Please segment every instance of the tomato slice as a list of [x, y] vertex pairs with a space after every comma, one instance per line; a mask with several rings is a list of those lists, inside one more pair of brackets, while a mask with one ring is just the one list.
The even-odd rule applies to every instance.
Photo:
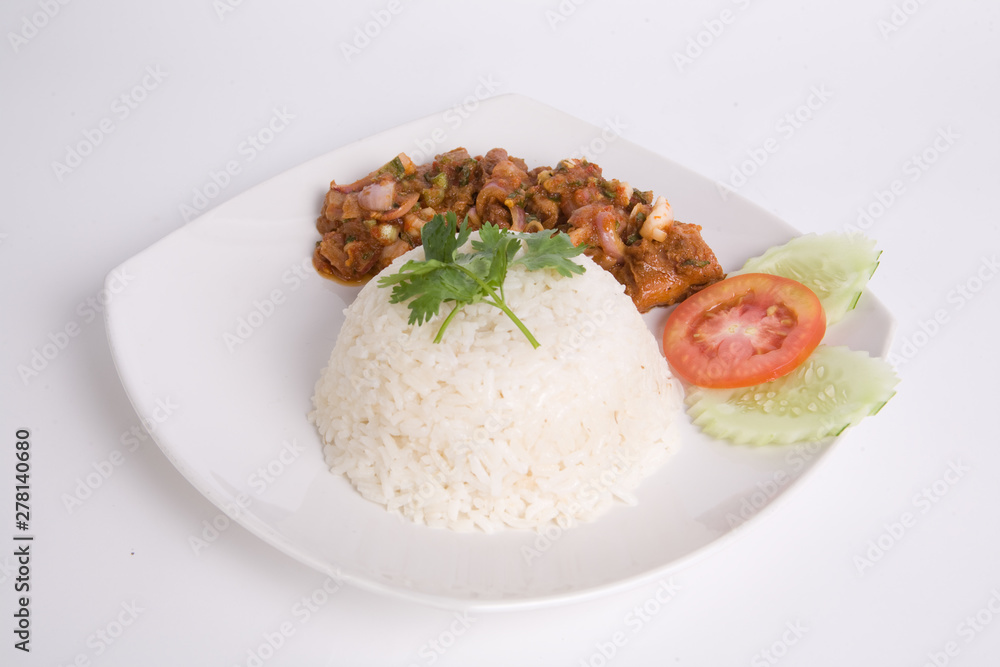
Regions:
[[825, 334], [826, 320], [822, 305], [816, 294], [806, 286], [792, 279], [761, 273], [748, 273], [724, 279], [696, 293], [679, 304], [668, 318], [663, 335], [663, 352], [677, 375], [693, 384], [711, 388], [730, 388], [750, 386], [778, 378], [794, 370], [813, 352]]

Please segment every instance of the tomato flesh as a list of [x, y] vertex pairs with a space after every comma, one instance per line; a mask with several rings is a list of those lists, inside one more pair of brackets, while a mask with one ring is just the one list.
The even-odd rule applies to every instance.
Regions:
[[750, 273], [728, 278], [698, 292], [678, 305], [668, 319], [663, 333], [663, 351], [668, 361], [678, 375], [692, 384], [713, 388], [730, 388], [750, 386], [775, 379], [792, 371], [810, 355], [822, 339], [826, 329], [825, 315], [818, 297], [809, 288], [794, 280], [773, 275]]

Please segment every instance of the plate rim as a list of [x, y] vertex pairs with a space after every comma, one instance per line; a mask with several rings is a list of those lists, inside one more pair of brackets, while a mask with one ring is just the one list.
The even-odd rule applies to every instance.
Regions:
[[[593, 600], [636, 588], [644, 584], [673, 575], [730, 547], [754, 526], [765, 522], [789, 500], [826, 460], [843, 435], [832, 438], [824, 445], [824, 452], [764, 506], [747, 519], [706, 543], [661, 565], [621, 578], [569, 592], [551, 593], [531, 597], [493, 598], [450, 597], [392, 585], [352, 573], [345, 573], [341, 568], [303, 551], [254, 515], [233, 507], [230, 499], [221, 497], [207, 477], [175, 452], [155, 430], [148, 434], [167, 459], [195, 489], [228, 517], [272, 547], [308, 567], [342, 582], [373, 593], [448, 610], [489, 612], [538, 609]], [[333, 154], [350, 149], [413, 125], [438, 118], [446, 109], [403, 122], [373, 134], [325, 151], [253, 185], [211, 208], [162, 237], [117, 265], [107, 273], [104, 284], [107, 288], [118, 272], [130, 263], [138, 261], [172, 239], [187, 234], [218, 217], [231, 202], [267, 187], [275, 181], [300, 170], [307, 171]], [[105, 310], [103, 320], [114, 367], [133, 410], [141, 415], [137, 401], [137, 391], [122, 364], [115, 321], [118, 310], [111, 301]], [[564, 111], [517, 93], [506, 93], [482, 100], [481, 105], [496, 106], [507, 104], [544, 108], [550, 113], [570, 118], [600, 131], [599, 127]], [[624, 137], [618, 137], [633, 151], [637, 151], [701, 180], [723, 188], [720, 183]], [[802, 233], [783, 219], [738, 192], [729, 190], [726, 194], [745, 206], [777, 222], [792, 235]], [[881, 355], [885, 355], [891, 344], [897, 324], [891, 313], [868, 287], [865, 294], [888, 314], [888, 325]]]

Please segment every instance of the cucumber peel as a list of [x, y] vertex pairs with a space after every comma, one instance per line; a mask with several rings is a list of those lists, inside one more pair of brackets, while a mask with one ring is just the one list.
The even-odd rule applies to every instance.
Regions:
[[765, 273], [793, 279], [807, 286], [817, 294], [825, 310], [827, 325], [833, 324], [856, 306], [864, 289], [879, 263], [880, 252], [875, 247], [875, 241], [860, 234], [849, 234], [833, 232], [822, 234], [807, 234], [793, 239], [784, 245], [771, 248], [761, 255], [747, 261], [740, 270], [729, 274], [736, 275], [747, 273]]
[[804, 363], [787, 375], [767, 383], [736, 389], [712, 389], [690, 386], [687, 395], [688, 414], [707, 435], [740, 444], [759, 445], [777, 445], [817, 441], [838, 435], [867, 416], [876, 414], [895, 393], [898, 378], [890, 365], [882, 359], [842, 346], [820, 345]]

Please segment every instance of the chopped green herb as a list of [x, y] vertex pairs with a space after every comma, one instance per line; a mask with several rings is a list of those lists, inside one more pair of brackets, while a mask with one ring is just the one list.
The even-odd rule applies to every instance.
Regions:
[[637, 233], [633, 233], [628, 237], [627, 241], [627, 245], [632, 245], [641, 240], [641, 236]]
[[402, 177], [405, 173], [405, 167], [398, 156], [387, 163], [381, 168], [379, 169], [377, 173], [391, 172], [397, 177]]
[[444, 198], [445, 190], [442, 188], [432, 187], [434, 188], [424, 189], [421, 192], [421, 200], [426, 207], [436, 208], [442, 205]]
[[610, 200], [614, 201], [617, 195], [617, 191], [614, 184], [603, 179], [601, 179], [598, 183], [599, 188], [604, 196]]
[[681, 264], [681, 266], [692, 266], [700, 268], [709, 265], [711, 261], [703, 260], [685, 259]]
[[[551, 268], [566, 277], [585, 272], [585, 268], [569, 259], [584, 252], [584, 247], [575, 247], [566, 234], [546, 231], [529, 234], [512, 232], [489, 223], [480, 228], [480, 239], [472, 241], [473, 253], [458, 253], [471, 234], [467, 216], [460, 226], [453, 211], [444, 216], [437, 214], [421, 230], [425, 260], [409, 260], [398, 273], [379, 278], [379, 287], [392, 287], [390, 303], [407, 302], [410, 310], [409, 323], [421, 325], [438, 314], [441, 304], [450, 302], [455, 304], [437, 332], [434, 342], [441, 342], [445, 330], [458, 311], [466, 305], [483, 302], [502, 310], [523, 333], [534, 348], [540, 344], [504, 302], [503, 287], [509, 265], [521, 264], [529, 271]], [[524, 240], [525, 252], [515, 259]]]

